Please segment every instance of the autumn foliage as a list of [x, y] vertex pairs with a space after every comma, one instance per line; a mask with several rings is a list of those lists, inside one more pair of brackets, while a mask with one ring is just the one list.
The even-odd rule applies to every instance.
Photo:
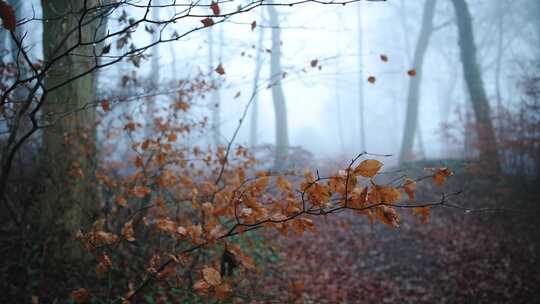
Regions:
[[[399, 209], [412, 209], [425, 224], [428, 220], [430, 208], [446, 204], [449, 195], [433, 202], [416, 202], [415, 195], [417, 182], [431, 180], [440, 187], [451, 174], [448, 168], [427, 169], [425, 177], [415, 180], [402, 175], [384, 184], [383, 163], [366, 153], [359, 154], [345, 167], [332, 175], [320, 176], [318, 171], [291, 171], [279, 173], [265, 170], [265, 161], [256, 159], [249, 149], [231, 144], [214, 148], [188, 145], [189, 139], [203, 135], [207, 126], [205, 117], [199, 121], [189, 114], [193, 103], [214, 87], [201, 77], [193, 80], [184, 80], [179, 83], [184, 89], [171, 98], [165, 110], [168, 115], [155, 118], [152, 126], [147, 126], [122, 113], [118, 114], [112, 101], [102, 101], [103, 123], [113, 115], [121, 115], [116, 121], [125, 122], [108, 130], [110, 145], [105, 145], [107, 152], [117, 147], [118, 136], [123, 133], [132, 140], [122, 160], [103, 158], [96, 178], [105, 193], [104, 213], [89, 227], [82, 227], [75, 237], [93, 257], [96, 277], [101, 281], [115, 279], [111, 288], [104, 285], [80, 286], [72, 292], [73, 299], [82, 304], [90, 298], [102, 299], [108, 295], [127, 302], [146, 295], [157, 287], [173, 290], [184, 296], [193, 291], [200, 297], [227, 299], [234, 297], [243, 273], [257, 272], [258, 265], [238, 240], [238, 236], [260, 229], [274, 231], [282, 236], [301, 235], [307, 231], [317, 234], [317, 227], [313, 218], [347, 210], [368, 218], [372, 224], [381, 223], [393, 229], [401, 224]], [[149, 127], [153, 128], [152, 137], [140, 136], [140, 131]]]

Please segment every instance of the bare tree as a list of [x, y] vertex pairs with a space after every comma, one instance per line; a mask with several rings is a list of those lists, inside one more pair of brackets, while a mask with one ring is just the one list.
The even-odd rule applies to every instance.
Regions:
[[[211, 120], [212, 138], [213, 145], [216, 147], [220, 145], [220, 134], [221, 108], [221, 96], [219, 90], [214, 90], [211, 94], [211, 99], [210, 103], [212, 116]], [[216, 56], [215, 49], [214, 28], [210, 28], [208, 31], [208, 35], [209, 53], [208, 51], [210, 72], [212, 73], [216, 65], [214, 60]], [[223, 32], [221, 26], [219, 30], [217, 65], [222, 64], [223, 40]], [[210, 79], [215, 83], [217, 80], [213, 75]]]
[[358, 91], [359, 123], [359, 129], [360, 151], [367, 151], [366, 142], [365, 121], [364, 98], [364, 91], [363, 87], [364, 83], [363, 70], [363, 31], [362, 18], [362, 7], [359, 2], [357, 12], [358, 34], [357, 42], [358, 46], [358, 77]]
[[491, 111], [484, 86], [481, 71], [478, 64], [477, 59], [476, 45], [474, 39], [472, 19], [467, 3], [463, 0], [452, 0], [455, 12], [458, 31], [460, 53], [465, 81], [467, 86], [470, 97], [471, 104], [475, 115], [475, 124], [480, 155], [480, 159], [498, 172], [500, 168], [495, 135], [490, 115]]
[[418, 110], [420, 98], [420, 85], [422, 77], [422, 68], [424, 59], [429, 43], [430, 38], [433, 31], [433, 22], [436, 4], [436, 0], [426, 0], [424, 5], [422, 23], [419, 36], [416, 45], [412, 65], [417, 72], [416, 77], [410, 77], [407, 98], [407, 107], [404, 131], [400, 155], [399, 158], [399, 162], [402, 163], [408, 159], [412, 153], [414, 139], [418, 126]]
[[[149, 76], [150, 84], [150, 89], [153, 94], [156, 94], [158, 92], [160, 83], [160, 48], [159, 44], [154, 46], [151, 50], [151, 57], [150, 78]], [[153, 120], [156, 114], [156, 108], [157, 99], [158, 98], [154, 97], [147, 100], [146, 105], [145, 114], [146, 134], [146, 138], [152, 134], [154, 125]], [[152, 20], [156, 21], [160, 21], [160, 15], [159, 0], [154, 0], [153, 4], [157, 6], [151, 9], [151, 14]], [[159, 41], [160, 39], [161, 33], [158, 27], [154, 26], [149, 27], [152, 37], [152, 41]]]
[[[256, 48], [255, 63], [254, 76], [252, 88], [252, 92], [256, 92], [259, 87], [260, 76], [263, 64], [263, 60], [262, 53], [263, 55], [264, 28], [260, 26], [258, 28], [258, 40]], [[250, 138], [249, 142], [251, 147], [257, 146], [258, 126], [258, 119], [259, 103], [258, 94], [254, 94], [253, 101], [251, 106], [250, 127]], [[264, 10], [261, 10], [261, 21], [264, 20]]]
[[269, 21], [272, 27], [271, 32], [271, 39], [272, 43], [271, 50], [271, 55], [270, 70], [272, 98], [273, 99], [275, 118], [275, 128], [276, 148], [274, 164], [275, 170], [280, 171], [286, 168], [289, 145], [288, 130], [287, 113], [285, 97], [282, 85], [282, 75], [281, 56], [282, 52], [281, 47], [281, 30], [277, 11], [274, 6], [268, 6]]

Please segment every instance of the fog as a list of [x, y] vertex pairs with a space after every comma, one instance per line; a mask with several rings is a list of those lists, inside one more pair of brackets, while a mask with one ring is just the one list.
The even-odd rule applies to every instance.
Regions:
[[139, 0], [0, 0], [0, 261], [0, 303], [537, 303], [540, 303], [540, 230], [538, 216], [540, 169], [540, 0]]
[[[401, 146], [409, 78], [407, 71], [414, 68], [412, 58], [421, 26], [423, 2], [396, 0], [392, 1], [363, 1], [341, 5], [318, 5], [304, 4], [278, 7], [282, 46], [282, 70], [288, 75], [283, 79], [291, 146], [300, 146], [310, 151], [318, 158], [346, 157], [363, 151], [393, 155], [389, 162], [393, 164]], [[100, 71], [99, 87], [105, 96], [117, 85], [121, 75], [133, 72], [140, 77], [150, 79], [154, 73], [150, 57], [158, 55], [159, 83], [191, 77], [199, 72], [212, 74], [215, 66], [209, 66], [209, 32], [213, 33], [214, 63], [222, 62], [227, 74], [213, 77], [222, 84], [219, 91], [221, 97], [219, 133], [224, 140], [230, 138], [251, 95], [256, 53], [260, 51], [262, 63], [261, 80], [268, 82], [270, 74], [271, 25], [264, 9], [256, 8], [248, 12], [233, 16], [216, 26], [192, 33], [177, 41], [157, 46], [158, 51], [147, 51], [139, 68], [127, 61]], [[467, 89], [464, 85], [460, 63], [457, 32], [452, 5], [449, 1], [438, 1], [433, 19], [433, 30], [423, 64], [419, 99], [419, 125], [414, 144], [414, 159], [461, 157], [464, 149], [455, 143], [449, 144], [442, 129], [443, 124], [457, 124], [456, 111], [467, 112]], [[516, 78], [528, 63], [538, 55], [538, 41], [537, 26], [527, 9], [531, 1], [484, 1], [469, 2], [478, 51], [478, 58], [488, 96], [493, 106], [500, 104], [511, 107], [521, 101]], [[262, 87], [258, 94], [258, 108], [259, 118], [256, 135], [258, 144], [273, 144], [275, 140], [272, 98], [269, 89]], [[35, 58], [42, 58], [40, 26], [33, 24], [27, 44]], [[363, 82], [362, 89], [365, 111], [365, 147], [361, 147], [359, 97], [359, 82]], [[20, 4], [25, 19], [41, 15], [40, 4], [31, 1]], [[191, 17], [186, 23], [168, 25], [161, 33], [165, 37], [199, 23]], [[132, 35], [135, 46], [152, 42], [152, 34], [140, 27]], [[249, 145], [249, 116], [236, 139], [237, 144]], [[179, 8], [152, 8], [152, 15], [168, 18], [179, 12]], [[132, 7], [125, 10], [130, 16], [139, 17], [146, 10]], [[256, 49], [260, 31], [265, 31], [261, 50]], [[377, 77], [374, 85], [367, 82], [368, 76]], [[316, 69], [310, 66], [311, 60], [319, 60]], [[110, 18], [118, 18], [123, 12], [118, 10]], [[380, 61], [380, 54], [389, 57], [387, 62]], [[224, 10], [237, 4], [223, 3]], [[159, 5], [168, 5], [174, 2], [162, 0]], [[110, 32], [119, 25], [111, 21]], [[251, 23], [255, 21], [257, 26], [252, 31]], [[233, 98], [239, 91], [241, 97]]]

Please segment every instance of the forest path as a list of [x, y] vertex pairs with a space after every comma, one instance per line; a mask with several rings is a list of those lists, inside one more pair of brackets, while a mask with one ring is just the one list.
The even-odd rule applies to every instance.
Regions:
[[522, 211], [466, 213], [459, 210], [444, 208], [435, 208], [432, 212], [428, 224], [423, 224], [407, 210], [403, 210], [400, 228], [392, 229], [379, 223], [371, 226], [365, 216], [358, 216], [349, 213], [317, 220], [318, 235], [307, 233], [300, 237], [281, 239], [283, 256], [278, 267], [290, 281], [303, 283], [302, 301], [309, 303], [540, 303], [540, 224], [536, 204], [540, 202], [539, 195], [526, 192], [516, 196], [517, 188], [512, 191], [501, 191], [490, 197], [483, 191], [464, 192], [459, 203], [476, 208], [487, 206], [511, 206]]

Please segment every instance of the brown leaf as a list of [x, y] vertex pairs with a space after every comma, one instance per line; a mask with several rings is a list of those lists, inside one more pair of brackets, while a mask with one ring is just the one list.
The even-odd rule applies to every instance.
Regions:
[[432, 177], [433, 180], [436, 185], [441, 186], [443, 185], [447, 177], [448, 177], [454, 174], [449, 169], [445, 167], [443, 168], [439, 168], [435, 170], [435, 174]]
[[211, 3], [210, 7], [214, 15], [220, 15], [220, 10], [219, 6], [217, 2], [212, 2], [212, 5]]
[[413, 214], [418, 215], [421, 217], [421, 221], [423, 224], [427, 224], [429, 219], [429, 209], [431, 209], [427, 206], [423, 207], [417, 207], [413, 209]]
[[383, 54], [381, 54], [380, 57], [381, 61], [386, 62], [384, 63], [388, 62], [388, 58], [387, 55]]
[[232, 293], [232, 289], [230, 285], [231, 284], [225, 283], [222, 284], [216, 287], [215, 291], [216, 293], [216, 297], [219, 299], [224, 300], [230, 297]]
[[15, 13], [12, 7], [8, 4], [2, 0], [0, 0], [0, 18], [2, 19], [4, 28], [8, 30], [13, 31], [16, 29], [16, 20]]
[[145, 186], [135, 186], [133, 189], [133, 194], [139, 198], [143, 198], [151, 193], [151, 189]]
[[256, 21], [253, 21], [251, 24], [251, 30], [253, 31], [256, 27], [257, 24]]
[[401, 192], [399, 192], [396, 188], [387, 186], [377, 186], [378, 188], [378, 192], [380, 193], [381, 197], [383, 203], [394, 203], [398, 202], [401, 198]]
[[376, 212], [379, 219], [382, 223], [387, 225], [392, 228], [395, 228], [399, 226], [400, 219], [395, 209], [385, 206], [381, 206], [376, 208]]
[[206, 18], [201, 20], [201, 23], [205, 26], [203, 27], [208, 27], [213, 25], [215, 24], [212, 18], [208, 17]]
[[212, 267], [206, 267], [202, 270], [203, 278], [206, 282], [212, 286], [217, 286], [221, 284], [221, 276], [219, 272], [215, 269]]
[[207, 294], [208, 292], [209, 287], [210, 287], [208, 283], [203, 280], [200, 280], [196, 282], [193, 287], [196, 292], [200, 294]]
[[170, 133], [167, 138], [168, 141], [170, 142], [174, 142], [177, 140], [177, 136], [176, 133]]
[[370, 177], [370, 178], [376, 175], [379, 171], [382, 168], [383, 164], [377, 160], [372, 159], [368, 159], [363, 161], [355, 168], [354, 173], [365, 177]]
[[108, 112], [110, 111], [110, 107], [109, 102], [107, 99], [105, 99], [101, 102], [101, 106], [104, 112]]
[[133, 223], [131, 219], [130, 221], [126, 222], [123, 227], [122, 230], [122, 236], [124, 236], [127, 241], [131, 242], [135, 241], [134, 234]]
[[313, 59], [312, 61], [311, 59], [310, 66], [314, 68], [318, 65], [318, 61], [317, 59]]
[[412, 180], [407, 178], [404, 183], [403, 186], [404, 189], [408, 196], [409, 200], [414, 200], [415, 196], [414, 191], [415, 193], [416, 187], [416, 182]]
[[374, 84], [376, 82], [376, 78], [373, 76], [369, 76], [367, 79], [368, 82], [372, 84]]
[[220, 64], [215, 68], [215, 72], [219, 74], [220, 75], [224, 75], [225, 73], [225, 72], [224, 68], [222, 64]]
[[407, 74], [411, 77], [415, 77], [417, 74], [416, 70], [414, 69], [412, 69], [408, 71]]

